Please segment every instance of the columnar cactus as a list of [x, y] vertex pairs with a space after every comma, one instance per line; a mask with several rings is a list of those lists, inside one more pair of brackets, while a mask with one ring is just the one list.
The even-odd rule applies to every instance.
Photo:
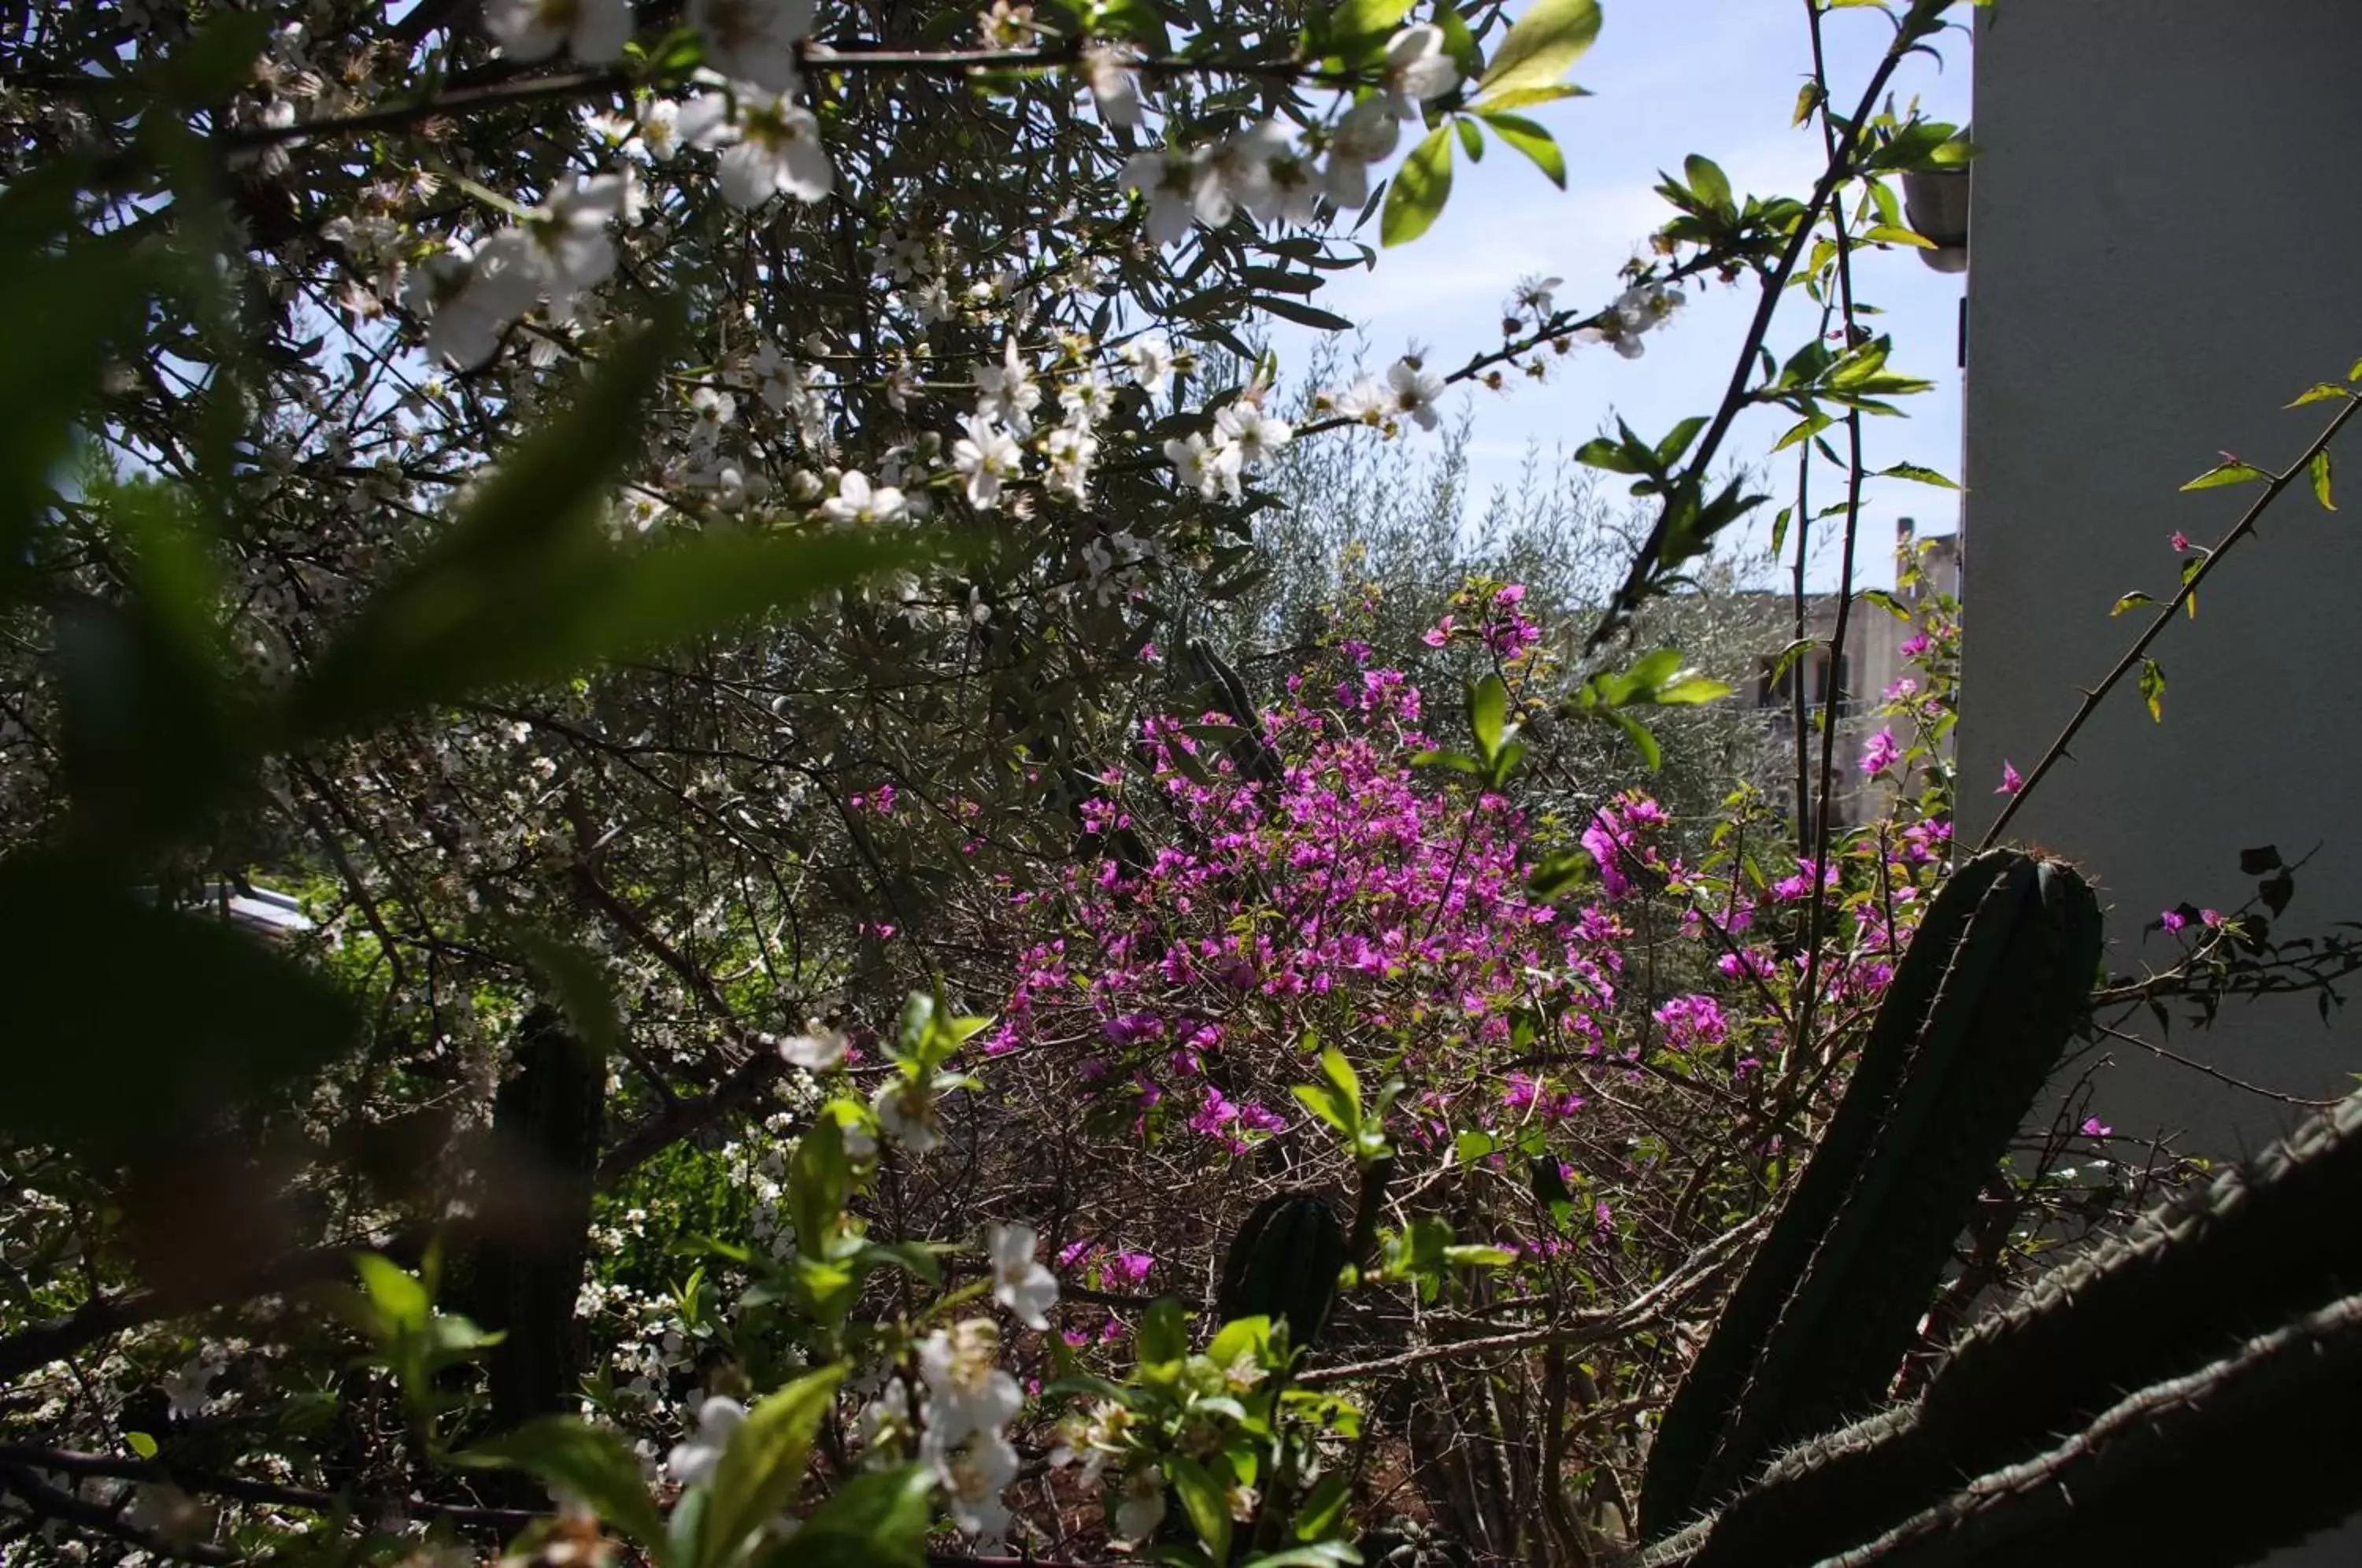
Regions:
[[2100, 957], [2100, 915], [2090, 888], [2070, 867], [2004, 849], [1964, 865], [1935, 898], [1881, 1008], [1836, 1114], [1668, 1411], [1651, 1452], [1640, 1507], [1644, 1530], [1660, 1537], [1740, 1487], [1775, 1450], [1875, 1406], [1892, 1383], [1974, 1201], [2082, 1018]]
[[2358, 1095], [2312, 1121], [2250, 1167], [2224, 1173], [1981, 1323], [1947, 1359], [1918, 1400], [1793, 1448], [1716, 1514], [1658, 1541], [1640, 1557], [1645, 1568], [1774, 1568], [1828, 1562], [1879, 1568], [2155, 1562], [2188, 1568], [2235, 1568], [2362, 1509], [2362, 1109]]
[[1330, 1205], [1318, 1195], [1286, 1191], [1265, 1199], [1251, 1211], [1226, 1253], [1218, 1291], [1218, 1313], [1224, 1321], [1260, 1315], [1286, 1325], [1290, 1345], [1301, 1348], [1311, 1346], [1335, 1302], [1340, 1272], [1347, 1259], [1347, 1237]]

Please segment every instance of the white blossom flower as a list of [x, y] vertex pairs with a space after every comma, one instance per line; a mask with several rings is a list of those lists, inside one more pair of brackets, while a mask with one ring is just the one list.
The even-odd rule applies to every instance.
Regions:
[[998, 506], [1003, 480], [1021, 472], [1022, 450], [1010, 434], [983, 415], [971, 415], [962, 422], [966, 434], [955, 442], [953, 450], [954, 467], [964, 476], [966, 493], [970, 503], [983, 510]]
[[[849, 1045], [849, 1035], [844, 1031], [833, 1028], [819, 1020], [807, 1021], [803, 1032], [780, 1039], [778, 1045], [778, 1055], [789, 1065], [813, 1072], [828, 1071], [843, 1060]], [[889, 491], [883, 493], [894, 495], [899, 502], [900, 492]], [[846, 479], [861, 478], [857, 473], [847, 473]]]
[[1264, 165], [1264, 178], [1251, 210], [1258, 221], [1295, 226], [1309, 225], [1318, 218], [1319, 204], [1327, 193], [1326, 179], [1310, 156], [1292, 148], [1283, 148], [1273, 155]]
[[985, 48], [998, 50], [1019, 49], [1031, 45], [1035, 39], [1032, 6], [1017, 0], [992, 0], [991, 6], [977, 14], [978, 36]]
[[866, 1405], [856, 1417], [855, 1434], [863, 1448], [874, 1450], [881, 1447], [906, 1452], [914, 1443], [920, 1422], [920, 1402], [909, 1385], [900, 1377], [889, 1378], [874, 1398]]
[[1161, 1468], [1153, 1462], [1135, 1468], [1126, 1475], [1114, 1516], [1115, 1529], [1121, 1539], [1135, 1542], [1145, 1540], [1163, 1520], [1166, 1511], [1166, 1482]]
[[1266, 414], [1259, 403], [1242, 397], [1221, 409], [1216, 415], [1217, 439], [1237, 449], [1245, 468], [1255, 469], [1291, 439], [1293, 431], [1289, 423]]
[[679, 103], [668, 99], [652, 98], [641, 107], [638, 116], [638, 138], [641, 145], [657, 162], [668, 162], [679, 149], [680, 142], [678, 129], [681, 108]]
[[886, 484], [873, 488], [867, 477], [857, 470], [847, 470], [840, 477], [838, 493], [822, 503], [822, 511], [833, 523], [872, 525], [897, 522], [907, 514], [907, 502], [901, 490]]
[[1194, 160], [1190, 197], [1194, 216], [1209, 227], [1220, 228], [1229, 223], [1241, 204], [1253, 212], [1269, 198], [1269, 161], [1288, 146], [1288, 132], [1275, 120], [1266, 120], [1200, 150]]
[[1442, 377], [1412, 358], [1404, 358], [1389, 368], [1386, 378], [1393, 393], [1393, 411], [1410, 416], [1423, 430], [1434, 430], [1440, 418], [1435, 403], [1446, 388]]
[[521, 230], [510, 228], [475, 248], [457, 240], [413, 271], [405, 289], [405, 302], [413, 311], [428, 316], [425, 349], [431, 359], [467, 370], [490, 361], [509, 325], [533, 305], [544, 287], [531, 243]]
[[1112, 127], [1139, 127], [1144, 121], [1136, 54], [1127, 47], [1097, 41], [1085, 50], [1082, 60], [1082, 73], [1102, 122]]
[[1164, 446], [1164, 455], [1175, 472], [1176, 481], [1197, 490], [1202, 497], [1210, 500], [1226, 493], [1235, 499], [1239, 492], [1242, 457], [1235, 447], [1209, 444], [1203, 435], [1193, 433], [1185, 438], [1168, 439]]
[[1040, 404], [1043, 393], [1031, 378], [1014, 336], [1006, 340], [1001, 365], [980, 365], [974, 373], [974, 382], [980, 393], [978, 414], [1006, 425], [1013, 435], [1023, 436], [1032, 430], [1032, 411]]
[[1065, 1418], [1059, 1426], [1059, 1441], [1046, 1457], [1051, 1468], [1063, 1468], [1080, 1460], [1080, 1478], [1085, 1485], [1096, 1485], [1110, 1456], [1120, 1451], [1125, 1434], [1134, 1419], [1130, 1408], [1119, 1401], [1103, 1399], [1096, 1402], [1087, 1413], [1077, 1413]]
[[1043, 441], [1043, 450], [1048, 468], [1044, 484], [1078, 505], [1087, 503], [1090, 469], [1098, 452], [1098, 442], [1084, 429], [1069, 424], [1052, 428]]
[[609, 63], [621, 60], [634, 27], [630, 0], [487, 0], [483, 9], [484, 25], [506, 57], [527, 63], [546, 60], [566, 45], [576, 59], [588, 63]]
[[742, 209], [750, 209], [780, 193], [809, 203], [822, 200], [833, 188], [833, 171], [821, 143], [817, 116], [785, 94], [739, 94], [733, 117], [727, 98], [715, 94], [692, 103], [682, 113], [679, 126], [692, 145], [722, 149], [717, 172], [723, 199]]
[[1060, 391], [1059, 400], [1066, 425], [1076, 431], [1087, 431], [1105, 418], [1112, 409], [1112, 389], [1096, 371], [1066, 383]]
[[736, 413], [736, 398], [728, 391], [710, 386], [700, 386], [691, 392], [690, 403], [698, 438], [712, 441], [720, 429], [733, 422]]
[[1400, 117], [1412, 120], [1421, 118], [1421, 106], [1451, 92], [1462, 77], [1456, 61], [1445, 52], [1443, 29], [1429, 23], [1403, 28], [1388, 44], [1383, 66], [1384, 82]]
[[1520, 279], [1515, 289], [1513, 299], [1515, 308], [1546, 318], [1555, 312], [1555, 291], [1563, 284], [1563, 279], [1554, 277]]
[[1160, 247], [1175, 244], [1188, 233], [1194, 215], [1195, 192], [1198, 176], [1198, 163], [1187, 153], [1169, 149], [1137, 153], [1125, 163], [1121, 177], [1124, 186], [1139, 191], [1148, 203], [1146, 231], [1151, 243]]
[[1030, 1225], [990, 1226], [985, 1239], [994, 1275], [993, 1297], [1026, 1326], [1040, 1331], [1048, 1329], [1047, 1310], [1057, 1302], [1058, 1286], [1054, 1275], [1034, 1256], [1039, 1236]]
[[883, 1131], [915, 1157], [922, 1157], [933, 1151], [942, 1142], [941, 1118], [929, 1085], [898, 1076], [881, 1088], [873, 1101], [873, 1110]]
[[1644, 338], [1647, 333], [1664, 323], [1683, 300], [1680, 293], [1656, 285], [1642, 284], [1628, 290], [1610, 305], [1598, 325], [1584, 328], [1572, 335], [1576, 341], [1587, 344], [1609, 342], [1623, 358], [1638, 359], [1645, 353]]
[[1342, 392], [1335, 394], [1330, 401], [1339, 414], [1372, 425], [1379, 425], [1395, 403], [1394, 394], [1372, 377], [1363, 375]]
[[928, 1415], [931, 1439], [947, 1449], [973, 1432], [998, 1431], [1022, 1409], [1023, 1393], [1015, 1377], [998, 1364], [1000, 1338], [990, 1320], [975, 1318], [930, 1334], [919, 1346], [920, 1371], [929, 1396]]
[[797, 45], [811, 32], [814, 0], [690, 0], [687, 17], [703, 38], [705, 63], [727, 79], [752, 83], [772, 94], [786, 95], [798, 87]]
[[1391, 156], [1399, 142], [1400, 127], [1390, 103], [1383, 97], [1371, 97], [1359, 102], [1341, 118], [1330, 140], [1324, 176], [1328, 197], [1341, 209], [1357, 209], [1369, 199], [1369, 166]]
[[1168, 340], [1160, 334], [1144, 334], [1128, 341], [1120, 351], [1120, 356], [1130, 369], [1135, 383], [1154, 396], [1162, 396], [1167, 381], [1177, 364]]
[[733, 1398], [710, 1395], [698, 1408], [696, 1431], [670, 1450], [666, 1466], [672, 1478], [684, 1486], [701, 1485], [711, 1478], [731, 1440], [747, 1416], [744, 1406]]
[[530, 248], [527, 263], [536, 274], [553, 312], [564, 313], [577, 293], [604, 282], [615, 269], [617, 255], [606, 225], [625, 215], [633, 201], [636, 182], [627, 171], [592, 176], [577, 176], [543, 208], [528, 215], [516, 231], [524, 235]]
[[184, 1419], [202, 1415], [211, 1402], [209, 1385], [219, 1372], [198, 1360], [193, 1360], [161, 1378], [160, 1386], [168, 1402], [170, 1414], [175, 1419]]
[[948, 279], [940, 275], [928, 280], [912, 291], [910, 299], [911, 306], [922, 324], [933, 325], [952, 320], [955, 314], [955, 308]]
[[1001, 1543], [1011, 1519], [1011, 1513], [1000, 1497], [1000, 1491], [1016, 1478], [1020, 1457], [1005, 1437], [993, 1430], [977, 1433], [965, 1448], [938, 1463], [947, 1494], [946, 1506], [956, 1527], [989, 1549]]

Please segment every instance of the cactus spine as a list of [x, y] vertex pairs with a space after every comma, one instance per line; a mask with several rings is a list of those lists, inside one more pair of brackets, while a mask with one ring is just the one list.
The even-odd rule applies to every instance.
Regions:
[[1644, 1480], [1640, 1519], [1649, 1536], [1663, 1536], [1744, 1484], [1776, 1449], [1877, 1404], [1898, 1366], [1975, 1198], [2081, 1019], [2100, 955], [2100, 914], [2088, 885], [2068, 866], [1998, 850], [1963, 866], [1937, 895], [1901, 964], [1828, 1129], [1664, 1418]]

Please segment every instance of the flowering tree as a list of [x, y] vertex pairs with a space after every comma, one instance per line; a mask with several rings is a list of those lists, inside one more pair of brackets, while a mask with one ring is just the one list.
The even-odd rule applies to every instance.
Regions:
[[[1945, 853], [1945, 630], [1878, 766], [1931, 780], [1893, 822], [1835, 833], [1833, 730], [1796, 726], [1799, 796], [1677, 814], [1642, 790], [1660, 720], [1724, 689], [1632, 632], [1763, 499], [1725, 473], [1740, 408], [1790, 408], [1802, 459], [1848, 476], [1838, 536], [1851, 580], [1864, 414], [1913, 390], [1852, 295], [1857, 248], [1903, 244], [1893, 177], [1968, 156], [1949, 128], [1880, 106], [1896, 65], [1942, 29], [1947, 0], [1884, 6], [1895, 42], [1849, 109], [1817, 78], [1803, 111], [1828, 160], [1805, 196], [1741, 197], [1703, 156], [1686, 164], [1649, 257], [1573, 307], [1524, 287], [1496, 341], [1313, 385], [1258, 349], [1266, 318], [1331, 329], [1320, 282], [1447, 221], [1453, 160], [1502, 143], [1562, 182], [1546, 123], [1601, 20], [1591, 2], [1207, 6], [1198, 0], [966, 6], [668, 0], [20, 7], [0, 29], [0, 290], [22, 327], [0, 343], [6, 961], [0, 1538], [61, 1556], [470, 1553], [506, 1539], [550, 1561], [917, 1561], [930, 1540], [1072, 1555], [1129, 1545], [1178, 1562], [1343, 1562], [1385, 1520], [1440, 1521], [1472, 1551], [1574, 1558], [1627, 1531], [1637, 1435], [1686, 1357], [1680, 1325], [1794, 1170]], [[1729, 397], [1659, 437], [1620, 428], [1581, 458], [1630, 481], [1649, 528], [1582, 626], [1488, 578], [1442, 611], [1416, 678], [1336, 627], [1258, 695], [1199, 634], [1253, 583], [1255, 525], [1299, 443], [1420, 440], [1453, 387], [1534, 377], [1587, 347], [1635, 359], [1691, 292], [1727, 282], [1760, 292]], [[1351, 1284], [1315, 1345], [1287, 1310], [1222, 1316], [1206, 1276], [1255, 1200], [1280, 1187], [1351, 1204]], [[1787, 298], [1819, 315], [1784, 362], [1766, 344]], [[1822, 538], [1802, 497], [1775, 549]]]

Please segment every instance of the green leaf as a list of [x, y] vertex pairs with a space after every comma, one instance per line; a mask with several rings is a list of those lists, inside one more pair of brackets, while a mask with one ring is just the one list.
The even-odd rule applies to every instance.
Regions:
[[842, 1126], [833, 1117], [819, 1119], [800, 1140], [793, 1154], [788, 1176], [788, 1205], [797, 1231], [797, 1246], [800, 1255], [817, 1260], [826, 1257], [826, 1243], [840, 1227], [845, 1201], [851, 1192], [851, 1173], [844, 1145]]
[[1535, 0], [1516, 21], [1499, 47], [1480, 84], [1480, 103], [1493, 94], [1556, 84], [1594, 43], [1601, 26], [1601, 12], [1596, 0]]
[[1271, 1320], [1266, 1315], [1253, 1315], [1234, 1320], [1223, 1325], [1206, 1348], [1205, 1355], [1218, 1366], [1231, 1366], [1243, 1355], [1253, 1356], [1259, 1364], [1270, 1355]]
[[1387, 43], [1410, 9], [1411, 0], [1344, 0], [1329, 17], [1322, 38], [1324, 53], [1336, 56], [1350, 71], [1369, 64], [1382, 57]]
[[1592, 862], [1586, 853], [1571, 851], [1556, 853], [1545, 857], [1528, 877], [1528, 887], [1538, 898], [1550, 899], [1585, 879], [1591, 871]]
[[2268, 480], [2270, 476], [2267, 472], [2233, 459], [2210, 469], [2180, 487], [2183, 492]]
[[1439, 216], [1450, 194], [1452, 180], [1452, 134], [1448, 127], [1440, 127], [1418, 143], [1398, 169], [1388, 189], [1381, 221], [1381, 242], [1387, 247], [1411, 242], [1426, 232]]
[[11, 326], [0, 337], [0, 603], [13, 597], [28, 568], [34, 531], [54, 494], [53, 477], [72, 447], [74, 431], [99, 393], [105, 371], [118, 349], [130, 349], [138, 334], [149, 292], [160, 271], [153, 255], [134, 252], [128, 240], [57, 245], [54, 237], [71, 225], [77, 164], [62, 160], [17, 181], [0, 198], [0, 310]]
[[1155, 55], [1171, 54], [1173, 47], [1169, 30], [1154, 0], [1100, 0], [1096, 8], [1095, 28], [1106, 36], [1131, 39]]
[[1562, 191], [1567, 183], [1566, 165], [1562, 152], [1544, 127], [1520, 116], [1482, 110], [1480, 116], [1500, 139], [1531, 160]]
[[590, 952], [536, 928], [518, 927], [507, 934], [549, 987], [571, 1026], [602, 1060], [620, 1052], [624, 1036], [624, 1023], [604, 968]]
[[1185, 1454], [1171, 1454], [1163, 1463], [1183, 1504], [1184, 1510], [1214, 1564], [1228, 1562], [1232, 1531], [1227, 1488], [1206, 1466]]
[[1361, 1119], [1363, 1101], [1362, 1087], [1357, 1072], [1334, 1045], [1323, 1047], [1319, 1058], [1321, 1071], [1343, 1105], [1351, 1109], [1352, 1120], [1357, 1126]]
[[1584, 465], [1613, 472], [1633, 474], [1648, 472], [1647, 467], [1618, 442], [1603, 437], [1597, 437], [1584, 443], [1575, 453], [1576, 459]]
[[623, 342], [561, 414], [506, 458], [468, 508], [418, 561], [368, 604], [292, 696], [289, 722], [298, 736], [366, 729], [406, 709], [499, 685], [550, 682], [603, 659], [643, 654], [918, 557], [911, 542], [841, 534], [807, 536], [721, 533], [636, 549], [611, 542], [602, 520], [609, 489], [646, 428], [645, 404], [666, 357], [670, 329], [660, 322]]
[[1657, 688], [1653, 697], [1654, 703], [1661, 706], [1695, 705], [1721, 700], [1732, 694], [1736, 689], [1727, 683], [1698, 676], [1694, 676]]
[[2144, 591], [2135, 591], [2123, 595], [2112, 607], [2111, 616], [2119, 616], [2134, 609], [2145, 606], [2152, 606], [2158, 602], [2151, 595]]
[[1639, 750], [1646, 767], [1653, 773], [1661, 769], [1661, 748], [1651, 731], [1632, 714], [1620, 709], [1610, 710], [1610, 718]]
[[1792, 128], [1804, 125], [1819, 106], [1823, 96], [1822, 90], [1816, 82], [1807, 82], [1799, 89], [1792, 115]]
[[374, 1252], [355, 1253], [352, 1260], [365, 1297], [388, 1331], [395, 1333], [423, 1331], [433, 1315], [432, 1299], [423, 1281], [386, 1257]]
[[1685, 160], [1684, 169], [1691, 190], [1704, 204], [1718, 211], [1731, 207], [1733, 200], [1732, 189], [1725, 171], [1711, 160], [1700, 155], [1692, 154]]
[[859, 1474], [847, 1481], [805, 1520], [795, 1534], [759, 1561], [768, 1568], [923, 1568], [926, 1536], [933, 1517], [934, 1469], [922, 1463]]
[[1355, 1130], [1353, 1121], [1331, 1088], [1325, 1085], [1300, 1084], [1290, 1087], [1292, 1095], [1318, 1118], [1350, 1140]]
[[1489, 120], [1495, 118], [1500, 112], [1532, 106], [1570, 97], [1587, 95], [1584, 90], [1570, 83], [1558, 83], [1549, 84], [1486, 94], [1482, 105], [1475, 111]]
[[1458, 117], [1450, 122], [1457, 132], [1462, 149], [1467, 154], [1472, 163], [1481, 162], [1485, 144], [1477, 126], [1469, 118]]
[[199, 108], [216, 104], [252, 82], [255, 66], [269, 43], [272, 18], [265, 12], [216, 11], [164, 61], [161, 73], [165, 91], [184, 108]]
[[1188, 1339], [1186, 1313], [1178, 1302], [1169, 1297], [1160, 1297], [1143, 1315], [1135, 1335], [1135, 1357], [1142, 1366], [1180, 1361], [1187, 1353]]
[[2336, 508], [2332, 498], [2332, 481], [2333, 472], [2331, 453], [2325, 447], [2314, 454], [2310, 466], [2311, 479], [2317, 498], [2324, 509], [2334, 512]]
[[153, 1436], [144, 1431], [137, 1430], [127, 1430], [123, 1434], [126, 1444], [141, 1460], [154, 1460], [160, 1451], [157, 1441]]
[[1933, 249], [1937, 248], [1933, 241], [1910, 229], [1900, 226], [1882, 224], [1869, 228], [1861, 237], [1865, 242], [1896, 244], [1909, 247]]
[[734, 1559], [747, 1539], [780, 1512], [800, 1488], [811, 1443], [846, 1368], [837, 1364], [809, 1374], [761, 1400], [753, 1408], [726, 1447], [710, 1484], [706, 1513], [699, 1535], [700, 1548], [694, 1568], [717, 1568]]
[[69, 856], [24, 854], [0, 865], [0, 1131], [27, 1143], [71, 1143], [121, 1155], [172, 1141], [222, 1110], [283, 1084], [348, 1048], [361, 1037], [361, 1015], [344, 991], [224, 921], [174, 911], [111, 884], [104, 868]]
[[1875, 472], [1878, 477], [1900, 479], [1944, 489], [1957, 491], [1961, 487], [1955, 481], [1935, 469], [1912, 463], [1899, 463]]
[[2346, 400], [2356, 396], [2348, 388], [2334, 383], [2318, 383], [2284, 406], [2291, 409], [2317, 402], [2333, 399]]
[[1507, 1266], [1516, 1261], [1518, 1254], [1507, 1249], [1493, 1246], [1472, 1244], [1456, 1244], [1444, 1248], [1442, 1255], [1445, 1262], [1462, 1266], [1486, 1267]]
[[1290, 1529], [1299, 1541], [1311, 1541], [1338, 1532], [1345, 1522], [1352, 1491], [1344, 1471], [1330, 1471], [1319, 1478], [1304, 1496]]
[[619, 1531], [667, 1560], [665, 1526], [651, 1499], [635, 1454], [618, 1432], [569, 1417], [546, 1415], [496, 1436], [455, 1457], [458, 1463], [523, 1469], [554, 1489], [581, 1501]]
[[1488, 674], [1482, 680], [1470, 684], [1468, 698], [1471, 725], [1481, 759], [1490, 760], [1499, 751], [1506, 731], [1507, 689], [1499, 675]]
[[1248, 1558], [1241, 1568], [1352, 1568], [1363, 1562], [1361, 1552], [1350, 1543], [1340, 1539], [1296, 1545]]
[[1253, 302], [1256, 308], [1294, 323], [1323, 331], [1338, 331], [1351, 329], [1354, 324], [1348, 318], [1299, 301], [1281, 296], [1262, 295]]
[[2162, 723], [2162, 701], [2166, 689], [2165, 679], [2160, 666], [2153, 658], [2144, 658], [2139, 677], [2139, 690], [2154, 723]]

